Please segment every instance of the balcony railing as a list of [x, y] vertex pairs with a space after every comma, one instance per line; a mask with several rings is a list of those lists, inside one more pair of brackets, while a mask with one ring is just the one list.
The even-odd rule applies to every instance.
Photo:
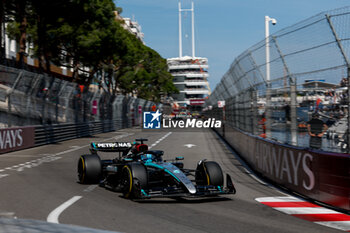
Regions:
[[173, 70], [186, 69], [208, 69], [209, 67], [208, 65], [204, 65], [192, 64], [182, 64], [176, 65], [170, 64], [168, 65], [169, 69], [169, 70]]

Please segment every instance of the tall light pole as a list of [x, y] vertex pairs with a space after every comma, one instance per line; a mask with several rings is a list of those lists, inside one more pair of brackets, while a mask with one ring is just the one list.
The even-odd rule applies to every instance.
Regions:
[[274, 26], [277, 22], [277, 20], [268, 16], [265, 16], [265, 40], [266, 60], [266, 80], [267, 84], [266, 95], [266, 108], [265, 113], [266, 123], [266, 138], [271, 138], [271, 111], [270, 107], [271, 99], [271, 91], [270, 72], [270, 54], [269, 35], [269, 25], [270, 21]]
[[181, 59], [182, 55], [182, 25], [181, 16], [182, 18], [181, 13], [182, 12], [181, 5], [181, 1], [178, 2], [179, 14], [179, 56]]
[[180, 12], [191, 11], [192, 17], [191, 15], [192, 27], [192, 56], [194, 59], [195, 55], [195, 46], [194, 23], [194, 5], [193, 1], [192, 1], [190, 9], [182, 9], [181, 6], [181, 0], [179, 0], [178, 4], [179, 12], [179, 49], [179, 57], [181, 58], [183, 54], [182, 47], [182, 19], [181, 21], [182, 13]]
[[194, 35], [195, 37], [194, 32], [194, 5], [193, 0], [191, 4], [192, 8], [191, 6], [192, 18], [192, 56], [194, 59], [195, 55], [195, 39]]

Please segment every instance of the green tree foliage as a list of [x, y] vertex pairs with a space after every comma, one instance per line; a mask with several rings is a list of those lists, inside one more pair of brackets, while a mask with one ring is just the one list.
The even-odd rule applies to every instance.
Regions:
[[[34, 46], [34, 55], [38, 59], [41, 70], [50, 73], [50, 63], [59, 66], [65, 66], [74, 70], [72, 80], [87, 85], [92, 82], [98, 82], [107, 93], [113, 96], [119, 93], [128, 94], [135, 94], [141, 98], [158, 101], [162, 95], [167, 95], [178, 91], [172, 83], [172, 76], [167, 71], [166, 61], [155, 51], [145, 45], [121, 26], [121, 22], [116, 20], [115, 12], [121, 13], [122, 9], [114, 4], [112, 0], [57, 0], [53, 1], [31, 0], [12, 0], [8, 7], [12, 16], [13, 22], [8, 25], [7, 30], [11, 37], [22, 43], [24, 38], [32, 42]], [[22, 11], [22, 16], [18, 13]], [[26, 21], [25, 27], [23, 21]]]
[[15, 36], [19, 44], [19, 61], [20, 67], [24, 67], [24, 58], [26, 49], [28, 22], [33, 13], [32, 2], [31, 0], [7, 0], [9, 1], [4, 1], [1, 8], [5, 7], [3, 12], [8, 15], [9, 21], [13, 23], [11, 28], [13, 32], [17, 32], [17, 35], [12, 35]]

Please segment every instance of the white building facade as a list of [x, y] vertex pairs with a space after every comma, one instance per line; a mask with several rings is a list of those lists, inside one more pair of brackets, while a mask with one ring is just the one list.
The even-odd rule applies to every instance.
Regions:
[[119, 15], [118, 12], [115, 12], [116, 18], [116, 20], [124, 22], [120, 25], [122, 25], [122, 27], [134, 35], [143, 43], [145, 44], [144, 39], [144, 33], [142, 32], [142, 28], [138, 22], [133, 19], [133, 20], [129, 18], [124, 18]]
[[205, 98], [210, 94], [209, 84], [207, 80], [209, 76], [208, 71], [208, 59], [201, 57], [195, 57], [186, 56], [182, 57], [171, 58], [167, 59], [168, 68], [173, 77], [173, 81], [174, 85], [178, 88], [180, 94], [175, 94], [172, 96], [177, 103], [181, 106], [200, 106], [205, 102]]
[[[208, 81], [209, 74], [208, 71], [208, 59], [204, 57], [196, 57], [195, 54], [194, 23], [194, 6], [193, 1], [191, 9], [181, 9], [181, 2], [179, 2], [179, 57], [171, 58], [167, 58], [168, 69], [173, 77], [173, 81], [174, 85], [178, 88], [179, 94], [172, 95], [173, 98], [180, 106], [187, 107], [190, 109], [197, 109], [201, 107], [204, 103], [206, 98], [210, 95], [210, 89]], [[192, 13], [191, 22], [192, 20], [192, 56], [183, 56], [182, 41], [182, 12], [189, 11]]]

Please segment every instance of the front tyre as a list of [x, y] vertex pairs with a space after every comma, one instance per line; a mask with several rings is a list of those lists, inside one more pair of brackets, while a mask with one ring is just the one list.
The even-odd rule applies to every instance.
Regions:
[[77, 171], [78, 169], [78, 179], [80, 183], [85, 184], [95, 184], [99, 182], [101, 178], [102, 173], [102, 169], [100, 157], [97, 155], [93, 154], [89, 154], [87, 155], [83, 155], [79, 158]]
[[145, 166], [140, 163], [132, 163], [125, 165], [122, 169], [121, 184], [123, 188], [122, 187], [123, 196], [126, 198], [137, 198], [141, 197], [141, 190], [147, 188], [148, 184], [148, 180], [147, 171], [145, 167]]
[[222, 170], [220, 166], [217, 162], [211, 161], [202, 161], [198, 163], [195, 175], [196, 183], [198, 185], [204, 185], [223, 186], [224, 184], [224, 179]]

